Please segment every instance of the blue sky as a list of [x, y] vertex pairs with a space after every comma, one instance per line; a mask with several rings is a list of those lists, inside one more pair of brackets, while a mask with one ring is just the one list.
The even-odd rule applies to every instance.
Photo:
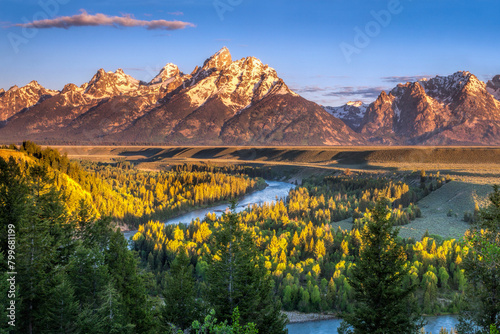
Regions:
[[[80, 85], [89, 80], [100, 67], [112, 72], [119, 68], [138, 79], [149, 81], [168, 61], [177, 64], [183, 72], [188, 73], [223, 46], [228, 46], [234, 60], [253, 55], [273, 67], [289, 86], [304, 97], [324, 105], [340, 105], [350, 100], [373, 101], [382, 89], [391, 89], [399, 82], [438, 75], [448, 75], [460, 70], [468, 70], [484, 81], [500, 73], [500, 19], [500, 2], [496, 0], [348, 0], [184, 0], [105, 1], [85, 0], [3, 0], [0, 16], [0, 88], [7, 89], [13, 85], [23, 86], [33, 79], [50, 89], [62, 89], [65, 84], [71, 82]], [[18, 26], [43, 19], [50, 20], [49, 25], [63, 17], [79, 16], [83, 10], [90, 18], [100, 14], [111, 20], [127, 17], [134, 21], [133, 26], [73, 26], [65, 28], [34, 28]], [[186, 25], [183, 29], [166, 30], [174, 20]], [[148, 23], [161, 20], [159, 29], [148, 29]]]

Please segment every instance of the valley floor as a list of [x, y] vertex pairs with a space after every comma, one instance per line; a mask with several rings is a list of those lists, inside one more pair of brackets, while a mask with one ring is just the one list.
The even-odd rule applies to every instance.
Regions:
[[[69, 158], [99, 161], [116, 161], [125, 160], [133, 162], [142, 170], [158, 170], [181, 164], [205, 163], [215, 165], [236, 164], [269, 167], [281, 175], [283, 181], [300, 184], [304, 178], [314, 175], [325, 175], [334, 171], [349, 170], [376, 174], [383, 173], [407, 172], [424, 170], [428, 173], [434, 173], [438, 171], [443, 175], [450, 175], [454, 180], [421, 200], [418, 204], [422, 211], [422, 216], [409, 224], [401, 227], [400, 236], [405, 237], [412, 237], [418, 240], [427, 231], [444, 237], [460, 238], [470, 225], [463, 221], [464, 212], [472, 212], [476, 203], [480, 206], [487, 203], [487, 196], [492, 190], [491, 185], [500, 183], [500, 148], [496, 147], [147, 147], [125, 146], [56, 146], [58, 150], [67, 153]], [[332, 224], [349, 230], [352, 225], [352, 218]]]

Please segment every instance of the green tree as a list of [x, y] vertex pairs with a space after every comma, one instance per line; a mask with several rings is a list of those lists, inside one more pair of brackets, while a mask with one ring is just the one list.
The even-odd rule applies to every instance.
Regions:
[[71, 283], [74, 288], [76, 298], [80, 303], [82, 309], [85, 306], [89, 306], [92, 310], [98, 307], [99, 302], [98, 299], [99, 294], [103, 291], [107, 283], [111, 278], [102, 253], [96, 249], [90, 249], [80, 246], [76, 250], [67, 268], [69, 278]]
[[[0, 261], [1, 275], [0, 292], [5, 292], [8, 288], [5, 272], [6, 266], [4, 255], [9, 253], [7, 237], [8, 230], [16, 231], [16, 282], [18, 288], [16, 292], [16, 333], [129, 333], [133, 332], [148, 333], [158, 332], [151, 314], [152, 306], [146, 292], [142, 274], [138, 270], [137, 261], [120, 232], [112, 229], [110, 219], [95, 219], [93, 207], [85, 200], [80, 200], [80, 207], [69, 200], [61, 186], [61, 174], [52, 168], [69, 168], [67, 158], [50, 149], [43, 150], [26, 142], [25, 149], [35, 158], [0, 160]], [[6, 294], [2, 293], [0, 305], [7, 305]], [[69, 214], [71, 207], [75, 210], [73, 215]], [[2, 322], [0, 333], [5, 329]], [[5, 308], [0, 314], [5, 314]]]
[[321, 296], [319, 289], [320, 288], [316, 285], [315, 285], [311, 294], [311, 302], [316, 310], [319, 310], [320, 308]]
[[231, 317], [232, 325], [228, 325], [226, 320], [222, 323], [218, 323], [215, 317], [215, 311], [212, 309], [207, 315], [204, 319], [203, 324], [196, 320], [192, 322], [192, 326], [191, 326], [196, 334], [256, 334], [259, 332], [255, 327], [255, 323], [248, 323], [242, 327], [240, 324], [240, 315], [238, 307], [234, 309]]
[[285, 310], [292, 310], [293, 305], [292, 304], [292, 289], [290, 285], [287, 285], [284, 290], [283, 295], [283, 305]]
[[77, 322], [79, 305], [78, 301], [76, 300], [74, 290], [67, 277], [64, 273], [60, 273], [55, 278], [56, 284], [49, 294], [50, 298], [48, 300], [47, 307], [45, 310], [44, 328], [43, 332], [49, 333], [62, 334], [76, 333], [77, 329], [76, 322]]
[[416, 286], [405, 286], [404, 281], [410, 275], [409, 268], [406, 264], [406, 255], [402, 246], [397, 242], [396, 238], [399, 231], [393, 228], [393, 223], [387, 201], [383, 200], [377, 202], [375, 208], [371, 211], [372, 219], [366, 222], [361, 235], [361, 247], [359, 253], [359, 260], [351, 271], [351, 275], [348, 279], [348, 283], [353, 289], [356, 302], [352, 314], [342, 314], [343, 324], [339, 332], [350, 333], [418, 333], [423, 324], [422, 318], [416, 310], [416, 303], [412, 300], [411, 295]]
[[21, 220], [26, 218], [26, 203], [28, 195], [28, 189], [25, 178], [19, 164], [11, 156], [7, 162], [2, 158], [0, 158], [0, 245], [4, 255], [7, 255], [7, 232], [9, 223], [19, 228]]
[[122, 232], [117, 228], [114, 232], [109, 226], [109, 242], [105, 252], [105, 261], [117, 292], [119, 294], [124, 307], [126, 319], [136, 327], [136, 331], [142, 333], [155, 333], [157, 331], [151, 310], [152, 308], [151, 302], [146, 292], [145, 284], [143, 278], [138, 270], [136, 257], [131, 253]]
[[128, 318], [127, 311], [123, 303], [121, 296], [114, 287], [112, 280], [106, 284], [104, 290], [100, 293], [99, 300], [99, 306], [96, 311], [98, 315], [99, 319], [100, 330], [95, 332], [101, 334], [125, 334], [134, 332], [135, 325], [130, 322]]
[[58, 246], [52, 231], [56, 224], [59, 224], [62, 217], [53, 217], [54, 212], [52, 209], [53, 189], [49, 184], [50, 180], [46, 168], [36, 165], [28, 169], [27, 182], [29, 190], [25, 204], [25, 215], [17, 223], [16, 229], [17, 233], [16, 241], [17, 247], [16, 258], [18, 275], [16, 281], [22, 294], [21, 302], [19, 310], [20, 327], [23, 332], [30, 334], [42, 331], [39, 319], [43, 321], [45, 308], [50, 296], [48, 294], [52, 287], [51, 277], [53, 265], [57, 258]]
[[162, 308], [162, 314], [163, 318], [167, 323], [172, 324], [181, 329], [187, 329], [191, 324], [195, 320], [199, 317], [200, 306], [196, 299], [195, 280], [193, 276], [193, 269], [186, 253], [185, 249], [181, 248], [172, 263], [169, 271], [165, 274], [163, 294], [165, 304]]
[[274, 296], [271, 279], [267, 274], [263, 259], [256, 246], [250, 233], [240, 221], [240, 216], [234, 212], [237, 203], [233, 202], [231, 208], [231, 212], [224, 215], [221, 226], [212, 233], [212, 255], [207, 275], [208, 287], [207, 300], [214, 309], [219, 319], [231, 321], [231, 315], [237, 306], [240, 311], [242, 323], [246, 324], [253, 321], [260, 333], [285, 333], [287, 317], [280, 313], [281, 306]]
[[462, 333], [482, 333], [490, 330], [490, 325], [495, 325], [498, 329], [500, 325], [500, 187], [495, 185], [489, 197], [490, 203], [488, 207], [479, 210], [479, 217], [477, 221], [473, 222], [471, 227], [467, 232], [465, 238], [469, 250], [462, 263], [469, 286], [466, 290], [466, 309], [460, 314], [458, 330]]
[[449, 275], [447, 271], [444, 267], [440, 267], [439, 270], [439, 280], [442, 288], [449, 288], [448, 282], [449, 278]]

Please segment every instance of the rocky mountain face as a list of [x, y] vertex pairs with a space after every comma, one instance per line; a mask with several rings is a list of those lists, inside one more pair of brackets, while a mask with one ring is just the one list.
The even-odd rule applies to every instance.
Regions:
[[48, 142], [87, 143], [195, 144], [200, 145], [233, 144], [342, 145], [364, 143], [364, 138], [316, 104], [306, 100], [291, 91], [272, 68], [252, 56], [234, 61], [228, 49], [224, 47], [189, 74], [182, 73], [176, 65], [168, 63], [149, 83], [139, 81], [126, 74], [120, 69], [115, 72], [98, 71], [89, 82], [79, 87], [70, 83], [60, 91], [50, 91], [33, 82], [22, 88], [12, 88], [5, 92], [0, 91], [0, 120], [4, 121], [0, 131], [0, 140], [5, 142], [29, 139]]
[[487, 85], [469, 72], [458, 72], [452, 75], [445, 77], [438, 76], [432, 79], [398, 85], [389, 94], [382, 92], [374, 103], [369, 105], [359, 127], [354, 129], [369, 138], [370, 142], [380, 144], [439, 145], [500, 145], [500, 102], [492, 94], [498, 82], [498, 77]]
[[10, 117], [19, 112], [23, 111], [31, 106], [44, 101], [44, 100], [57, 94], [59, 92], [46, 89], [35, 81], [33, 81], [21, 88], [14, 86], [7, 91], [3, 89], [0, 90], [0, 121], [5, 121]]

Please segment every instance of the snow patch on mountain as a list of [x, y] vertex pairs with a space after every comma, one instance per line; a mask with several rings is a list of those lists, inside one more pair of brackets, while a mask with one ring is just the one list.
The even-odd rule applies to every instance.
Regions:
[[177, 66], [177, 65], [171, 63], [167, 63], [161, 70], [158, 75], [153, 78], [150, 82], [149, 84], [152, 85], [160, 83], [169, 82], [171, 82], [175, 76], [182, 75], [182, 74]]
[[431, 79], [419, 81], [419, 82], [424, 89], [426, 94], [442, 103], [447, 104], [453, 101], [455, 95], [460, 94], [463, 89], [467, 89], [468, 93], [472, 94], [476, 94], [484, 91], [485, 84], [479, 80], [474, 75], [467, 71], [460, 71], [448, 76], [437, 76]]
[[85, 89], [85, 93], [95, 98], [102, 98], [125, 94], [137, 90], [140, 84], [140, 81], [124, 73], [121, 68], [114, 72], [106, 72], [101, 68], [94, 76], [88, 84], [81, 87]]
[[344, 105], [336, 107], [326, 106], [325, 105], [324, 109], [333, 116], [342, 120], [349, 126], [354, 129], [359, 127], [369, 105], [364, 103], [361, 101], [349, 101]]
[[248, 107], [268, 94], [290, 94], [296, 96], [284, 83], [281, 86], [281, 81], [275, 70], [254, 57], [249, 57], [227, 63], [232, 58], [228, 50], [224, 48], [207, 60], [202, 68], [196, 71], [191, 81], [191, 85], [186, 90], [186, 94], [191, 99], [191, 106], [200, 107], [211, 97], [218, 96], [225, 105], [233, 108], [236, 113]]
[[202, 71], [206, 71], [212, 69], [221, 70], [228, 66], [232, 63], [232, 59], [231, 55], [229, 51], [226, 47], [224, 47], [221, 49], [205, 61], [203, 67], [202, 66]]
[[31, 81], [30, 83], [22, 87], [14, 85], [7, 91], [0, 94], [0, 121], [3, 121], [7, 119], [11, 116], [24, 109], [29, 108], [40, 103], [45, 100], [59, 93], [58, 91], [47, 89], [42, 86], [36, 81]]

